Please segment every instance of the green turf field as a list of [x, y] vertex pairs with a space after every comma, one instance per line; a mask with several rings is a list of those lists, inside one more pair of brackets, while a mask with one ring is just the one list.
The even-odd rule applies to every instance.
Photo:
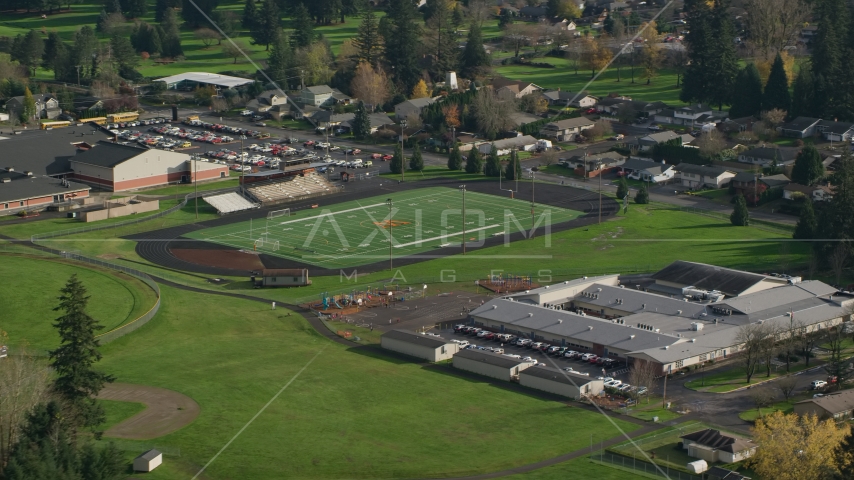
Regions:
[[25, 347], [32, 353], [39, 354], [58, 345], [59, 338], [52, 324], [59, 313], [51, 311], [57, 304], [60, 290], [71, 275], [76, 273], [87, 289], [90, 297], [89, 314], [105, 327], [101, 332], [109, 331], [139, 317], [151, 308], [156, 299], [154, 292], [146, 285], [132, 277], [105, 270], [85, 268], [77, 264], [32, 257], [1, 255], [0, 260], [0, 278], [8, 279], [0, 287], [3, 303], [0, 328], [8, 334], [10, 346], [14, 349]]
[[[192, 232], [188, 237], [244, 249], [251, 249], [327, 268], [343, 268], [389, 259], [389, 238], [393, 238], [393, 257], [403, 257], [460, 245], [464, 232], [468, 245], [475, 246], [490, 236], [500, 236], [531, 228], [531, 201], [470, 192], [465, 195], [466, 208], [465, 231], [462, 214], [462, 193], [455, 188], [435, 187], [391, 194], [393, 206], [390, 210], [386, 203], [386, 195], [314, 209], [295, 212], [292, 216], [238, 223]], [[568, 221], [580, 216], [581, 212], [546, 205], [536, 204], [535, 210], [540, 226]], [[445, 255], [430, 256], [424, 258], [437, 258]]]

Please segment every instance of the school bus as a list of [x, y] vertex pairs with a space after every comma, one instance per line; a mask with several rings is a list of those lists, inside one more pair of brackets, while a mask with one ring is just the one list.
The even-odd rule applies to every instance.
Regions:
[[110, 123], [115, 123], [135, 121], [139, 118], [139, 114], [136, 112], [124, 112], [120, 113], [109, 114], [107, 117]]
[[41, 123], [40, 128], [44, 130], [56, 128], [68, 127], [72, 123], [68, 121], [53, 121], [51, 122], [45, 122]]
[[94, 123], [98, 125], [106, 125], [107, 123], [107, 117], [92, 117], [94, 118], [81, 119], [81, 122], [90, 123]]

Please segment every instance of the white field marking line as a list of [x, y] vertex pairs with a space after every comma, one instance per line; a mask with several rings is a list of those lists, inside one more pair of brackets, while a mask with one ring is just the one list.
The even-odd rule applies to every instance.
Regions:
[[323, 346], [309, 361], [261, 408], [225, 445], [191, 478], [194, 480], [205, 471], [232, 442], [262, 413], [268, 408], [270, 404], [278, 398], [282, 392], [290, 386], [310, 365], [323, 351], [327, 346]]
[[502, 224], [494, 224], [478, 228], [470, 229], [466, 229], [465, 232], [461, 231], [438, 236], [430, 238], [423, 239], [408, 243], [404, 244], [399, 244], [394, 247], [397, 248], [405, 247], [418, 244], [435, 240], [442, 239], [454, 236], [466, 234], [479, 231], [484, 230], [491, 228], [500, 227]]

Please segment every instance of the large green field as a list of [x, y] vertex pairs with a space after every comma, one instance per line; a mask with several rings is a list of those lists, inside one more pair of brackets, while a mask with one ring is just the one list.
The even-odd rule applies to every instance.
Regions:
[[[508, 234], [531, 227], [531, 206], [529, 201], [472, 192], [465, 193], [465, 226], [462, 214], [463, 194], [455, 188], [433, 187], [392, 194], [393, 206], [389, 209], [384, 195], [322, 208], [295, 212], [293, 216], [281, 216], [270, 220], [238, 223], [196, 231], [185, 236], [220, 244], [263, 252], [329, 268], [356, 266], [389, 258], [389, 238], [393, 243], [392, 254], [396, 257], [407, 256], [461, 244], [464, 233], [467, 244], [478, 244], [491, 236]], [[541, 227], [574, 219], [581, 212], [537, 204], [534, 210], [544, 219]]]
[[[193, 424], [155, 441], [136, 442], [140, 448], [152, 445], [180, 451], [180, 457], [167, 457], [163, 466], [147, 476], [153, 479], [189, 479], [285, 386], [290, 385], [243, 431], [205, 471], [204, 479], [340, 478], [421, 478], [469, 475], [501, 470], [550, 458], [582, 448], [593, 442], [618, 436], [619, 432], [600, 414], [454, 372], [450, 367], [428, 367], [365, 348], [355, 349], [333, 343], [317, 334], [302, 317], [259, 303], [163, 287], [163, 307], [156, 317], [138, 330], [103, 347], [104, 358], [98, 368], [117, 376], [118, 381], [158, 386], [175, 390], [192, 397], [201, 407], [200, 415]], [[622, 430], [633, 431], [637, 425], [615, 420]]]
[[71, 262], [64, 262], [46, 258], [8, 255], [1, 255], [0, 260], [0, 278], [6, 279], [0, 286], [0, 296], [3, 300], [1, 329], [8, 334], [10, 345], [13, 349], [24, 347], [33, 353], [41, 353], [58, 345], [59, 339], [52, 324], [59, 313], [51, 311], [57, 304], [60, 290], [71, 275], [76, 273], [87, 288], [90, 296], [89, 312], [104, 328], [102, 332], [111, 330], [139, 317], [152, 307], [156, 299], [154, 292], [146, 285], [130, 276], [96, 268], [85, 268]]

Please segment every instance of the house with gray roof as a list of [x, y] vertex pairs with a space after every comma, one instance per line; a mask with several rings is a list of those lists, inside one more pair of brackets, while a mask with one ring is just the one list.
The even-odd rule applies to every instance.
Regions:
[[814, 136], [817, 132], [818, 127], [822, 122], [821, 118], [805, 117], [796, 117], [796, 118], [777, 127], [776, 130], [783, 136], [793, 138], [798, 138], [802, 139]]
[[688, 134], [679, 134], [673, 131], [666, 130], [660, 132], [643, 136], [638, 138], [638, 147], [640, 151], [648, 151], [657, 145], [665, 143], [674, 140], [679, 139], [682, 145], [690, 144], [694, 139], [694, 137]]
[[302, 104], [307, 106], [324, 107], [339, 103], [346, 104], [350, 103], [350, 97], [345, 95], [337, 89], [329, 87], [328, 85], [307, 86], [301, 91], [300, 98]]
[[810, 414], [815, 415], [821, 420], [832, 419], [838, 422], [846, 421], [854, 417], [854, 390], [844, 390], [825, 395], [821, 397], [812, 398], [795, 403], [794, 408], [794, 413], [804, 416]]
[[381, 336], [381, 347], [385, 349], [428, 361], [431, 362], [437, 362], [451, 359], [458, 351], [458, 344], [442, 337], [423, 334], [405, 330], [390, 330]]
[[763, 166], [770, 166], [776, 161], [777, 165], [782, 166], [794, 163], [796, 157], [799, 150], [798, 148], [790, 148], [768, 147], [757, 147], [741, 152], [738, 157], [739, 162]]
[[288, 97], [277, 90], [268, 90], [263, 92], [254, 99], [250, 100], [246, 105], [246, 108], [256, 113], [265, 113], [278, 106], [285, 106], [288, 102]]
[[538, 143], [537, 139], [529, 135], [524, 135], [515, 137], [498, 140], [487, 143], [482, 143], [477, 147], [482, 154], [489, 154], [494, 146], [497, 151], [499, 156], [508, 155], [512, 150], [525, 151], [532, 151], [536, 149]]
[[542, 94], [548, 101], [550, 105], [560, 107], [565, 107], [567, 106], [579, 108], [589, 108], [595, 106], [599, 100], [587, 92], [580, 92], [564, 91], [559, 88], [556, 90], [551, 90], [543, 92]]
[[626, 97], [607, 97], [599, 100], [597, 106], [603, 113], [614, 116], [618, 115], [622, 108], [630, 109], [634, 113], [637, 118], [646, 119], [652, 118], [656, 114], [669, 107], [664, 103], [659, 101], [651, 102], [637, 100], [632, 100]]
[[619, 167], [622, 174], [631, 179], [654, 183], [663, 183], [672, 179], [675, 175], [674, 166], [666, 163], [665, 161], [658, 162], [640, 158], [630, 158]]
[[595, 122], [583, 116], [551, 122], [543, 126], [539, 133], [541, 137], [548, 138], [560, 142], [567, 142], [574, 141], [581, 132], [594, 126]]
[[680, 180], [682, 185], [690, 189], [715, 188], [721, 188], [728, 185], [730, 181], [737, 173], [735, 170], [720, 166], [707, 166], [691, 164], [683, 162], [675, 167], [677, 180]]
[[854, 123], [845, 122], [827, 121], [823, 120], [818, 128], [826, 140], [837, 142], [847, 142], [854, 139]]
[[704, 460], [709, 463], [715, 463], [720, 462], [728, 464], [738, 462], [751, 457], [755, 453], [757, 445], [750, 440], [730, 434], [726, 434], [714, 429], [706, 429], [682, 436], [682, 448], [687, 451], [688, 456]]
[[612, 172], [625, 163], [626, 157], [616, 152], [609, 151], [597, 154], [589, 155], [574, 155], [567, 158], [563, 158], [559, 159], [559, 163], [573, 170], [574, 174], [587, 178], [595, 177], [602, 174]]
[[[33, 97], [35, 101], [35, 111], [38, 118], [55, 119], [62, 113], [58, 100], [53, 94], [34, 94]], [[24, 96], [17, 96], [9, 99], [6, 103], [6, 110], [11, 115], [20, 116], [23, 111], [24, 105]]]
[[420, 116], [424, 109], [437, 101], [439, 97], [429, 98], [431, 97], [425, 97], [421, 98], [406, 100], [394, 106], [395, 117], [398, 122], [403, 119], [407, 119], [411, 116]]
[[662, 110], [654, 115], [654, 121], [667, 124], [692, 126], [704, 123], [713, 117], [714, 109], [710, 106], [706, 104], [692, 104], [685, 106]]

